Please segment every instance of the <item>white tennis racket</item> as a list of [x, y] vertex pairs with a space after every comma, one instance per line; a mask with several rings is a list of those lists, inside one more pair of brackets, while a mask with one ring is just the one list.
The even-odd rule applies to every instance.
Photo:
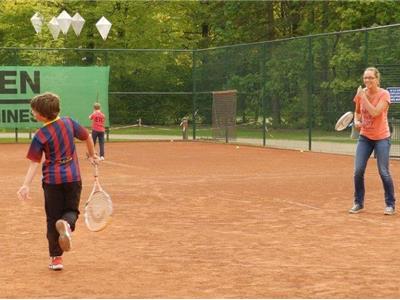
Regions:
[[110, 223], [112, 215], [113, 210], [113, 206], [111, 198], [102, 188], [99, 182], [98, 175], [98, 168], [97, 163], [94, 167], [94, 185], [91, 193], [88, 199], [85, 204], [84, 215], [85, 223], [87, 227], [90, 231], [100, 231], [104, 229]]
[[353, 116], [354, 118], [353, 112], [349, 111], [348, 111], [340, 117], [336, 123], [335, 128], [336, 131], [341, 131], [351, 126], [352, 126]]

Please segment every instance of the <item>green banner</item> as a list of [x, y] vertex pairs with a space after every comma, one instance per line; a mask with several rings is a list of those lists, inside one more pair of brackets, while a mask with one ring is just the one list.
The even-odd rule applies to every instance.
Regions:
[[41, 126], [42, 124], [35, 121], [30, 112], [30, 106], [29, 102], [32, 97], [43, 92], [52, 92], [60, 96], [61, 102], [61, 116], [70, 116], [84, 126], [90, 127], [91, 123], [88, 117], [92, 112], [94, 102], [100, 102], [102, 111], [106, 116], [106, 126], [109, 126], [108, 95], [109, 67], [72, 67], [14, 66], [0, 66], [0, 128], [36, 128]]

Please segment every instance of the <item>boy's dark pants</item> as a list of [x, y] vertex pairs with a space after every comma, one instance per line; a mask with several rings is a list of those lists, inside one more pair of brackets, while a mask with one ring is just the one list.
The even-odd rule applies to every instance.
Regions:
[[82, 185], [81, 181], [76, 182], [59, 184], [53, 184], [41, 183], [44, 191], [45, 205], [45, 209], [47, 221], [47, 236], [49, 247], [49, 256], [61, 256], [63, 252], [58, 243], [59, 233], [57, 232], [55, 224], [57, 220], [62, 219], [66, 221], [70, 224], [71, 231], [74, 231], [76, 222], [78, 218], [79, 213], [80, 194], [81, 196]]
[[104, 157], [104, 132], [103, 132], [92, 130], [92, 138], [95, 146], [96, 145], [97, 137], [99, 140], [100, 156]]

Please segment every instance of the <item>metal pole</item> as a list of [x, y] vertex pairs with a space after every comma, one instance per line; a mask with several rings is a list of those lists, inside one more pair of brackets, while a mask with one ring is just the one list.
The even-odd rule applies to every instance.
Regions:
[[313, 63], [312, 42], [312, 37], [308, 37], [308, 65], [307, 70], [308, 84], [307, 99], [308, 121], [308, 150], [311, 151], [312, 149], [312, 138], [313, 112], [313, 108], [312, 103], [313, 105]]
[[109, 65], [108, 60], [109, 62], [108, 53], [109, 52], [105, 52], [105, 65], [108, 66]]
[[197, 50], [193, 50], [192, 53], [192, 105], [193, 131], [193, 140], [197, 139], [196, 138], [196, 100], [197, 95], [196, 86], [196, 56]]
[[263, 125], [263, 145], [265, 148], [266, 144], [266, 116], [265, 89], [266, 78], [265, 77], [265, 73], [266, 53], [266, 44], [265, 42], [262, 46], [262, 54], [260, 66], [261, 70], [260, 69], [261, 77], [261, 97], [262, 105]]
[[19, 49], [15, 49], [15, 65], [18, 66], [19, 64]]

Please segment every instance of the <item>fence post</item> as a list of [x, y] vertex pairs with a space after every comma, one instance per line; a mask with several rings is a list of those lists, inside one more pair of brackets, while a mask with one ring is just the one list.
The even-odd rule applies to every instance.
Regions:
[[108, 66], [109, 64], [109, 63], [108, 60], [109, 62], [108, 55], [108, 51], [106, 51], [105, 54], [105, 65]]
[[263, 145], [265, 148], [266, 144], [266, 113], [265, 92], [265, 86], [266, 82], [265, 73], [266, 53], [266, 43], [264, 42], [262, 46], [262, 51], [261, 56], [262, 54], [260, 67], [261, 69], [261, 94], [262, 108], [263, 124], [262, 129], [263, 127]]
[[19, 49], [15, 49], [15, 65], [18, 66], [19, 64]]
[[313, 114], [313, 63], [312, 42], [312, 38], [310, 35], [308, 38], [308, 54], [307, 75], [308, 82], [307, 95], [307, 99], [308, 121], [308, 150], [311, 151], [312, 149], [312, 136]]
[[192, 107], [193, 129], [193, 140], [197, 139], [196, 138], [196, 99], [197, 95], [196, 86], [196, 52], [198, 51], [194, 50], [192, 52]]

